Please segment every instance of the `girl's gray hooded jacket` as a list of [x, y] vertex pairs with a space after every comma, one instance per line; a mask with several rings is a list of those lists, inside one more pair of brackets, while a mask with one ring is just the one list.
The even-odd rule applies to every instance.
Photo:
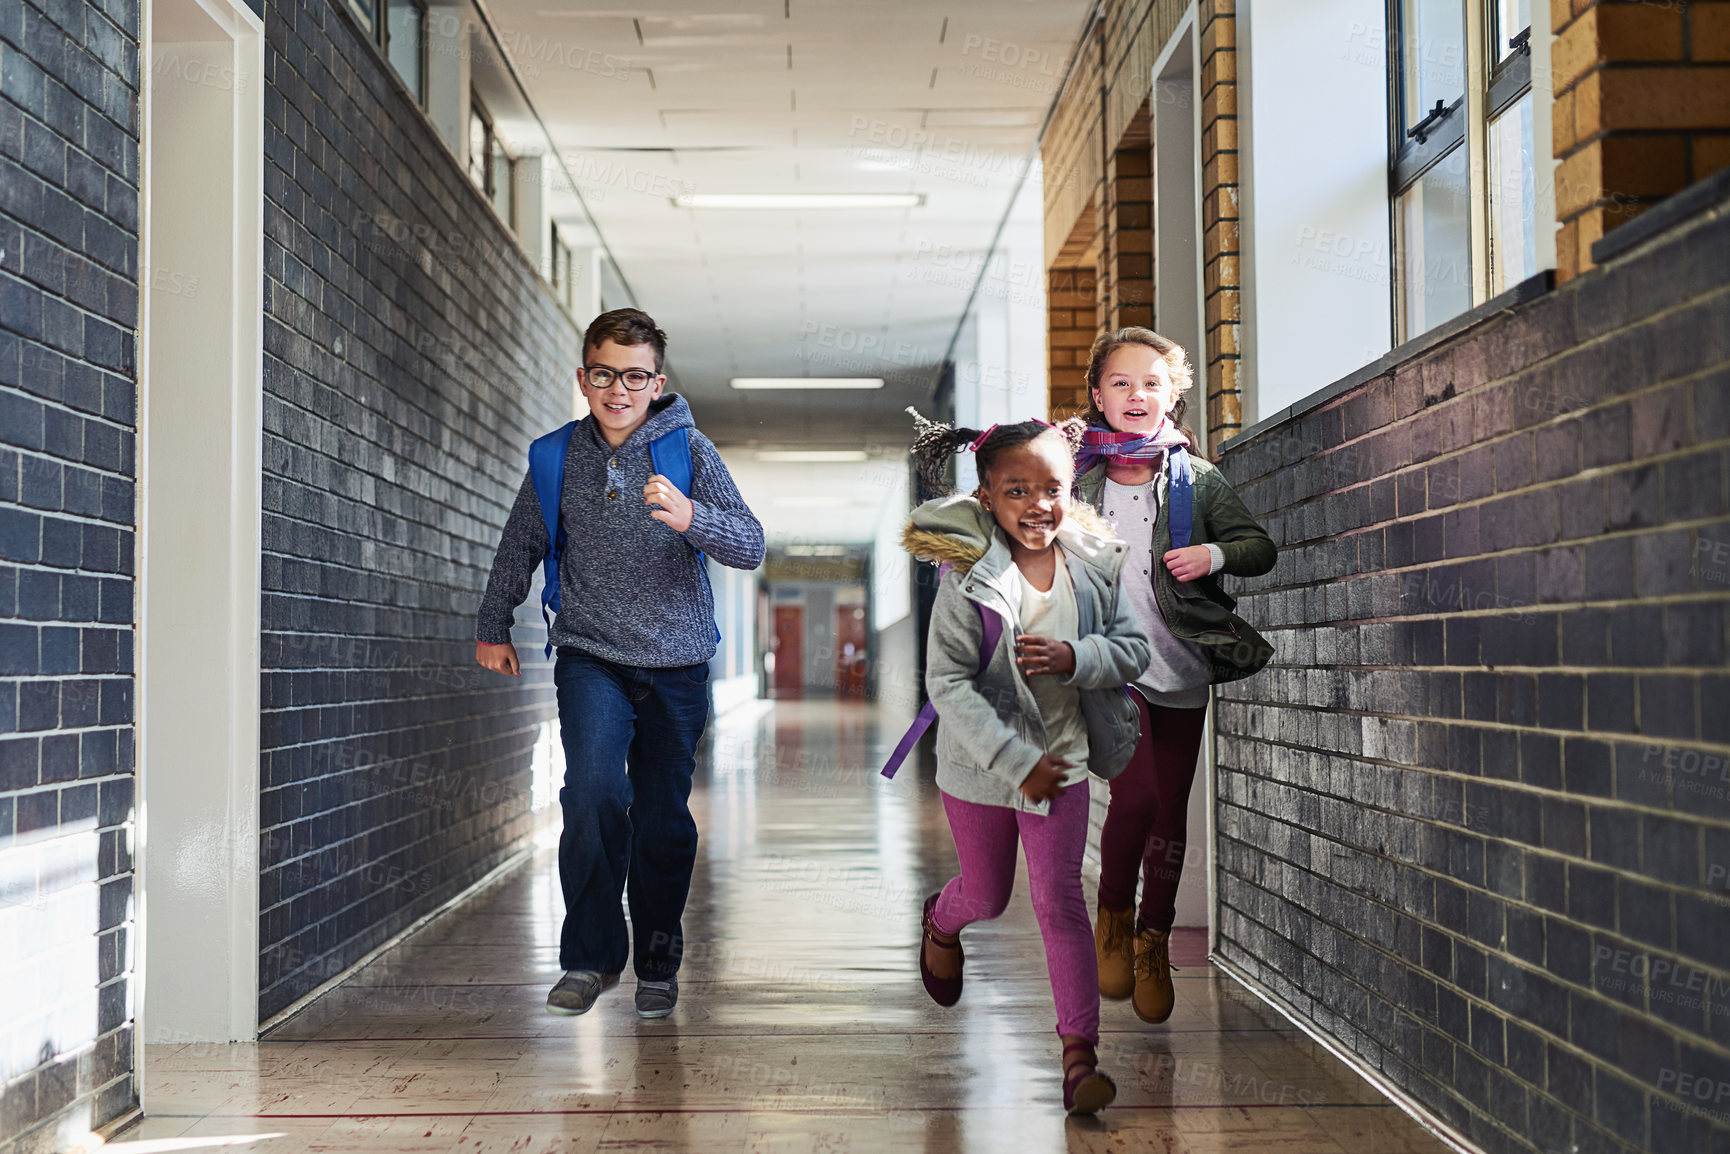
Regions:
[[[1045, 814], [1050, 803], [1029, 801], [1018, 788], [1047, 750], [1047, 737], [1031, 687], [1015, 662], [1013, 645], [1020, 621], [1020, 581], [1013, 571], [1010, 549], [994, 518], [971, 496], [951, 496], [919, 505], [903, 535], [903, 546], [916, 557], [953, 566], [941, 582], [932, 613], [924, 685], [938, 715], [936, 784], [959, 800]], [[1119, 575], [1127, 550], [1089, 509], [1072, 507], [1059, 528], [1059, 540], [1076, 595], [1079, 639], [1073, 645], [1076, 669], [1063, 682], [1078, 687], [1089, 743], [1089, 770], [1104, 779], [1116, 776], [1127, 763], [1139, 738], [1139, 713], [1125, 686], [1147, 666], [1150, 646], [1120, 590]], [[983, 623], [975, 603], [1000, 615], [1004, 629], [985, 669], [978, 670]]]

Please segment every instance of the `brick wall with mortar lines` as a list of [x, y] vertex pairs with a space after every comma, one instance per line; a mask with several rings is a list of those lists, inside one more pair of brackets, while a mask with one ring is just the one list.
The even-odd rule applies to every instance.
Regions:
[[1553, 155], [1560, 163], [1555, 176], [1558, 276], [1563, 281], [1592, 266], [1591, 246], [1600, 237], [1681, 188], [1730, 165], [1730, 3], [1715, 0], [1669, 3], [1552, 0]]
[[1234, 0], [1200, 0], [1197, 12], [1201, 71], [1197, 86], [1201, 105], [1201, 205], [1203, 237], [1203, 308], [1206, 350], [1190, 360], [1199, 367], [1205, 362], [1206, 420], [1209, 444], [1218, 445], [1242, 427], [1239, 339], [1239, 223]]
[[1241, 584], [1241, 609], [1278, 647], [1273, 665], [1254, 678], [1221, 688], [1217, 706], [1220, 954], [1487, 1151], [1717, 1151], [1730, 1149], [1730, 685], [1725, 669], [1730, 601], [1730, 217], [1718, 217], [1472, 328], [1442, 346], [1309, 412], [1225, 449], [1222, 466], [1283, 550], [1273, 574]]
[[530, 747], [553, 708], [532, 594], [517, 635], [527, 674], [520, 683], [488, 674], [473, 663], [474, 615], [504, 520], [524, 473], [528, 441], [568, 419], [580, 335], [378, 55], [330, 0], [271, 5], [266, 15], [264, 633], [260, 1015], [275, 1014], [519, 849], [529, 831]]
[[0, 1033], [10, 1041], [0, 1059], [0, 1152], [52, 1149], [59, 1119], [78, 1130], [118, 1117], [135, 1101], [129, 952], [132, 908], [135, 332], [138, 300], [138, 8], [133, 2], [42, 4], [0, 4], [0, 880], [0, 979], [15, 996], [0, 997]]

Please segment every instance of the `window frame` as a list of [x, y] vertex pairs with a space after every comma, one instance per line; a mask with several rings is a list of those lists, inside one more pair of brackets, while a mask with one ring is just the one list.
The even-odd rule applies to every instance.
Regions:
[[[429, 62], [429, 8], [427, 0], [378, 0], [383, 19], [379, 20], [378, 43], [392, 74], [408, 88], [417, 105], [426, 108]], [[399, 5], [417, 9], [420, 15], [417, 51], [417, 85], [411, 88], [396, 68], [391, 56], [390, 12]]]
[[[494, 122], [479, 94], [471, 86], [469, 102], [469, 124], [465, 126], [468, 145], [466, 177], [481, 191], [490, 206], [493, 199], [493, 175], [491, 159], [495, 135]], [[477, 119], [483, 127], [482, 147], [477, 158], [474, 147], [474, 123]]]
[[[1492, 193], [1487, 156], [1492, 123], [1533, 89], [1533, 36], [1537, 27], [1536, 2], [1531, 24], [1508, 39], [1519, 45], [1498, 63], [1493, 38], [1501, 35], [1496, 0], [1460, 0], [1464, 51], [1464, 91], [1439, 117], [1407, 128], [1405, 117], [1407, 87], [1404, 0], [1386, 0], [1388, 40], [1389, 208], [1389, 284], [1391, 297], [1392, 343], [1396, 346], [1423, 334], [1407, 331], [1402, 303], [1406, 285], [1403, 255], [1399, 243], [1399, 201], [1424, 175], [1459, 149], [1465, 149], [1471, 224], [1468, 254], [1472, 308], [1487, 300], [1493, 244], [1489, 231]], [[1534, 204], [1534, 228], [1547, 218]], [[1542, 184], [1534, 172], [1534, 190]], [[1412, 134], [1422, 129], [1422, 140]]]

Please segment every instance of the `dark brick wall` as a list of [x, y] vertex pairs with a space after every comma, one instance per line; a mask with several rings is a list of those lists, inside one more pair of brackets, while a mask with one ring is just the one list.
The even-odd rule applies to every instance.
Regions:
[[[78, 1117], [88, 1126], [119, 1116], [134, 1099], [129, 944], [131, 897], [135, 363], [138, 267], [138, 7], [130, 0], [103, 3], [8, 0], [0, 5], [0, 986], [0, 1036], [9, 1039], [0, 1060], [0, 1151], [46, 1148], [54, 1142], [51, 1119]], [[66, 980], [45, 986], [38, 979], [53, 972]]]
[[1225, 449], [1223, 467], [1283, 550], [1274, 573], [1246, 584], [1241, 608], [1279, 647], [1274, 664], [1256, 678], [1221, 688], [1218, 710], [1219, 954], [1487, 1151], [1730, 1151], [1730, 680], [1725, 671], [1730, 562], [1726, 451], [1730, 440], [1730, 220], [1719, 210], [1650, 248], [1480, 324], [1383, 376]]
[[261, 1015], [275, 1014], [522, 847], [529, 828], [529, 749], [552, 704], [533, 629], [518, 631], [530, 675], [510, 683], [473, 665], [473, 616], [532, 438], [569, 418], [579, 333], [378, 56], [331, 0], [273, 3], [266, 11], [264, 633], [261, 945]]

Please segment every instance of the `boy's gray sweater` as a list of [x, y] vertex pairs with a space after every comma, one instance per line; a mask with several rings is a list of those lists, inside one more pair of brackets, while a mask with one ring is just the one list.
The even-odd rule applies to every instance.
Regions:
[[[728, 567], [750, 570], [761, 564], [764, 553], [764, 530], [744, 502], [713, 444], [695, 429], [686, 400], [671, 393], [651, 403], [649, 417], [616, 451], [609, 446], [591, 417], [579, 422], [572, 434], [565, 467], [560, 515], [567, 542], [560, 566], [561, 608], [552, 626], [552, 643], [620, 664], [656, 668], [683, 666], [708, 661], [716, 650], [712, 592], [695, 548]], [[505, 526], [478, 614], [476, 640], [494, 644], [510, 641], [514, 612], [529, 592], [548, 545], [545, 524], [531, 478], [526, 476]], [[642, 491], [653, 471], [647, 445], [678, 426], [687, 426], [693, 466], [691, 527], [683, 534], [653, 518]]]

